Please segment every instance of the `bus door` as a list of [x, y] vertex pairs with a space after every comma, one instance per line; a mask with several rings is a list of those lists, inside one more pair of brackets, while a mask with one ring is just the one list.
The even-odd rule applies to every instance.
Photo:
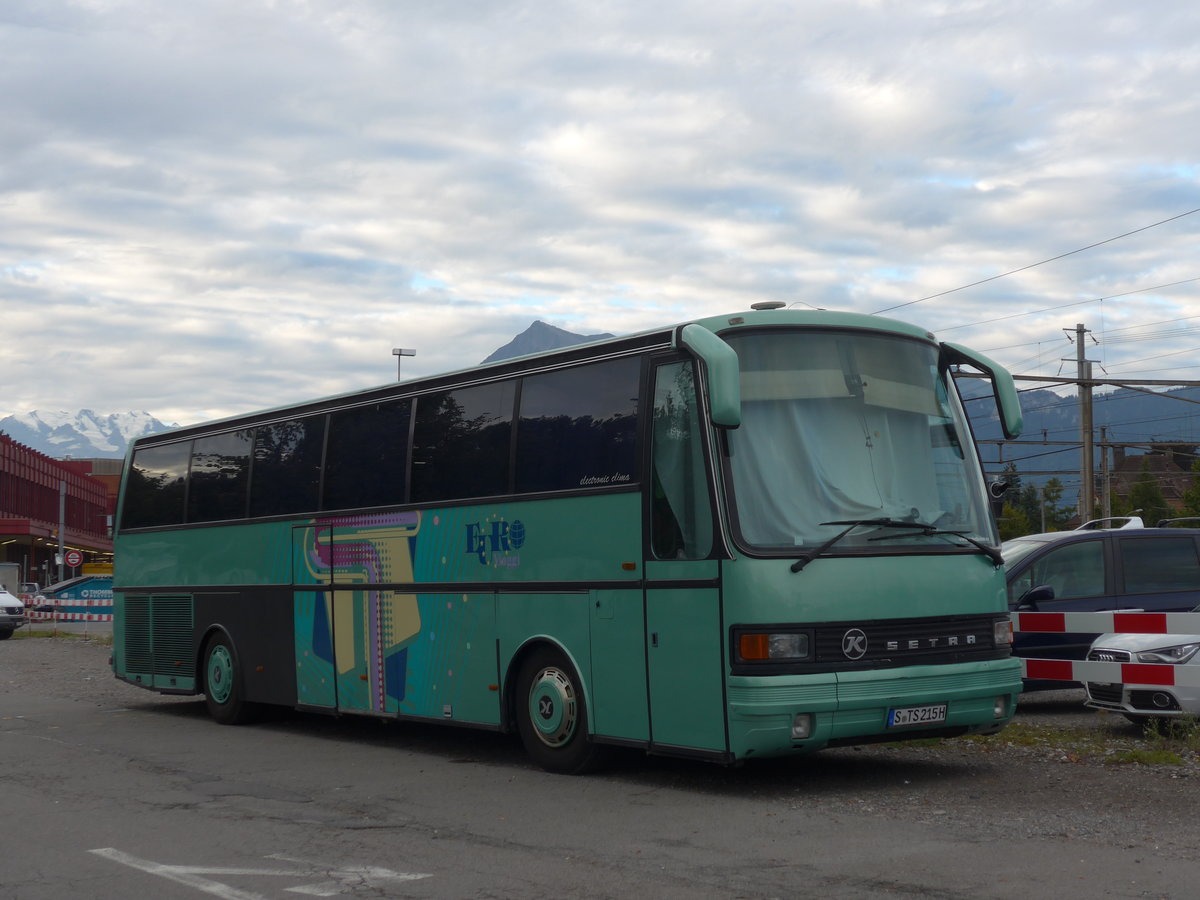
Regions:
[[389, 589], [388, 584], [413, 584], [412, 541], [419, 529], [420, 515], [414, 511], [339, 519], [331, 530], [321, 535], [319, 542], [327, 541], [329, 546], [321, 548], [328, 560], [332, 585], [329, 610], [332, 659], [336, 689], [336, 706], [340, 711], [379, 714], [396, 714], [405, 695], [408, 648], [422, 627], [417, 595]]
[[336, 681], [334, 671], [331, 565], [332, 528], [328, 525], [294, 526], [292, 533], [292, 570], [297, 690], [297, 703], [302, 706], [325, 708], [337, 708]]
[[646, 566], [646, 644], [652, 746], [726, 752], [723, 628], [718, 560], [712, 559], [714, 528], [701, 411], [697, 403], [692, 361], [660, 365], [655, 372], [651, 478], [649, 503], [650, 539]]

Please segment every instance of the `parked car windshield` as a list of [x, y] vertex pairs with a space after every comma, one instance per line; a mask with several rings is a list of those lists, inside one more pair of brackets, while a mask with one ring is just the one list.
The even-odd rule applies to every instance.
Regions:
[[1044, 542], [1017, 538], [1003, 542], [1002, 547], [1002, 552], [1006, 569], [1010, 569], [1031, 553], [1044, 546]]

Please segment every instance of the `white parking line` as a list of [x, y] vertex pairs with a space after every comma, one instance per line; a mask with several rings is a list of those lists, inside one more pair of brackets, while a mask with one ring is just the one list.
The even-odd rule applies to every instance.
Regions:
[[261, 894], [242, 890], [205, 876], [252, 876], [303, 879], [317, 877], [322, 879], [314, 883], [285, 888], [288, 892], [320, 897], [331, 897], [366, 887], [380, 887], [385, 883], [417, 880], [433, 876], [425, 873], [403, 873], [373, 866], [343, 868], [322, 866], [314, 863], [281, 855], [273, 855], [268, 858], [296, 864], [300, 869], [248, 868], [168, 865], [142, 859], [113, 848], [99, 848], [89, 852], [135, 869], [185, 885], [223, 900], [270, 900]]

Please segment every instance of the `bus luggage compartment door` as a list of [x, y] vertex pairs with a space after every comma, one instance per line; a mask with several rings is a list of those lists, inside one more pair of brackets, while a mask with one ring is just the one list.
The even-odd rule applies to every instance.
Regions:
[[646, 594], [647, 624], [647, 646], [652, 744], [681, 749], [692, 749], [724, 753], [727, 749], [723, 688], [724, 664], [721, 635], [720, 590], [714, 587], [649, 587]]

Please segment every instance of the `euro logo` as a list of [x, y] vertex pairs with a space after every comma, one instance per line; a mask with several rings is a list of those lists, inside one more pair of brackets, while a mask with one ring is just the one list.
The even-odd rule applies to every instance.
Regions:
[[488, 523], [466, 523], [466, 552], [477, 557], [481, 565], [487, 565], [491, 556], [495, 554], [507, 554], [522, 547], [525, 540], [525, 528], [519, 520], [510, 523], [504, 520], [499, 520]]

